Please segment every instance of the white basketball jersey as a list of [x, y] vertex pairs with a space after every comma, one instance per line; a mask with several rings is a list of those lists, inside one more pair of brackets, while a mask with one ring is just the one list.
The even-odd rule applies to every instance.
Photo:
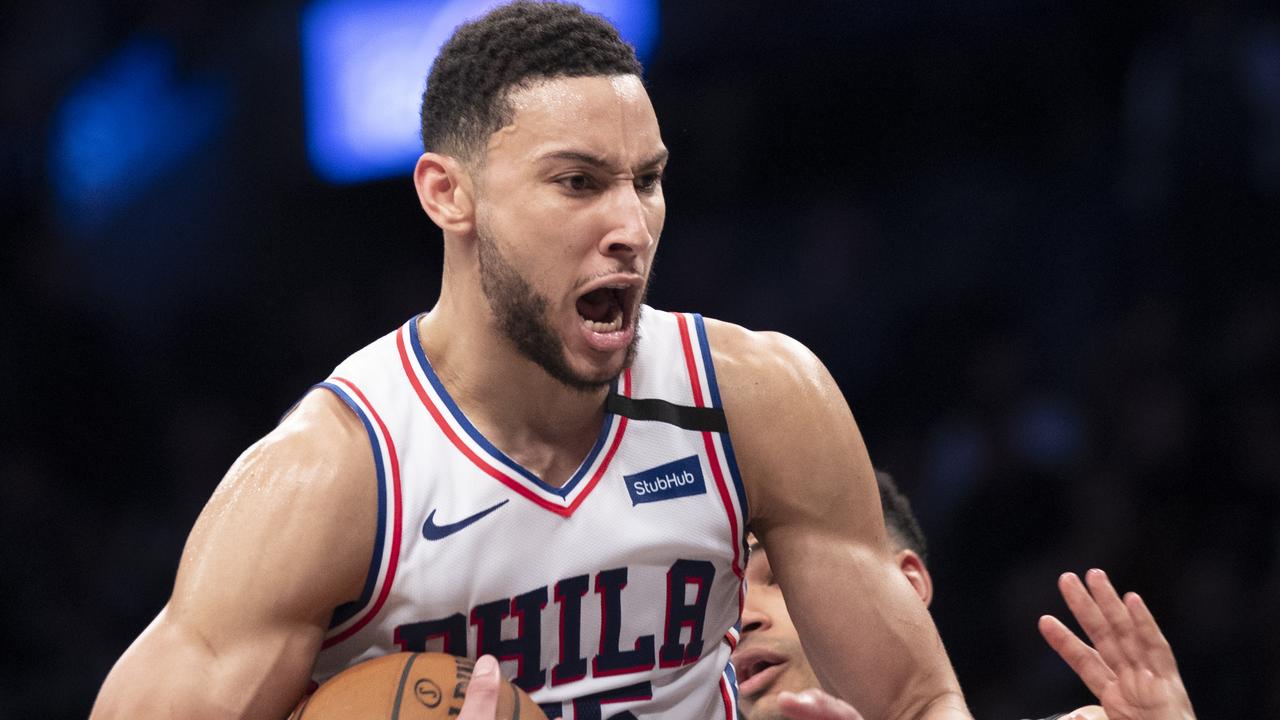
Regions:
[[730, 659], [742, 606], [747, 501], [726, 428], [702, 317], [647, 309], [642, 311], [636, 360], [614, 383], [597, 441], [576, 472], [561, 488], [546, 484], [489, 442], [454, 403], [424, 354], [417, 317], [345, 360], [321, 386], [337, 394], [363, 422], [372, 445], [377, 472], [379, 510], [376, 549], [361, 598], [338, 609], [317, 661], [314, 680], [320, 681], [357, 662], [396, 651], [441, 651], [474, 658], [487, 653], [500, 658], [504, 674], [531, 694], [551, 719], [590, 720], [609, 718], [737, 718], [737, 686]]

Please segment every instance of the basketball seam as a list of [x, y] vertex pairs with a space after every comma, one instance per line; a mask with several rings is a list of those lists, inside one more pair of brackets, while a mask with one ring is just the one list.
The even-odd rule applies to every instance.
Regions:
[[400, 679], [390, 720], [398, 720], [405, 686], [412, 665], [420, 653], [413, 653], [406, 663]]

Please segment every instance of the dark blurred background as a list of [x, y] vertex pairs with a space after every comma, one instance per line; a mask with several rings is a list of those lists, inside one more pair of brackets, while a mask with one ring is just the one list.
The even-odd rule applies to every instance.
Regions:
[[[1037, 636], [1036, 617], [1066, 611], [1054, 588], [1059, 572], [1104, 566], [1121, 588], [1141, 591], [1165, 628], [1202, 717], [1280, 717], [1280, 331], [1280, 12], [1273, 3], [1167, 2], [689, 2], [661, 3], [661, 35], [647, 63], [650, 88], [673, 160], [666, 188], [669, 212], [651, 303], [794, 335], [822, 356], [848, 396], [876, 464], [893, 473], [914, 501], [930, 539], [936, 618], [974, 712], [985, 718], [1041, 717], [1088, 701], [1087, 692]], [[111, 664], [164, 604], [188, 528], [227, 466], [305, 390], [348, 354], [434, 302], [440, 269], [439, 234], [419, 210], [408, 174], [355, 184], [327, 184], [311, 168], [305, 147], [299, 0], [255, 3], [55, 0], [12, 4], [0, 16], [0, 141], [3, 242], [0, 246], [0, 524], [4, 532], [0, 717], [83, 718]], [[83, 131], [85, 93], [106, 87], [116, 112]], [[137, 149], [134, 165], [102, 169], [101, 149]]]

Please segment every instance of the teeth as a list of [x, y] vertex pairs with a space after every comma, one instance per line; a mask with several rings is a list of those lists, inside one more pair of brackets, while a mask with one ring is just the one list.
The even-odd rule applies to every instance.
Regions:
[[614, 332], [620, 330], [622, 326], [622, 314], [618, 313], [611, 322], [606, 323], [593, 321], [583, 318], [583, 322], [588, 329], [594, 332], [603, 333]]

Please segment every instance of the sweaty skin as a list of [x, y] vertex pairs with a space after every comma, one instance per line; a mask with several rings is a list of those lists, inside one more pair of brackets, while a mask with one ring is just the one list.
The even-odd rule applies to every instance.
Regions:
[[93, 718], [221, 718], [284, 717], [302, 694], [335, 605], [357, 596], [373, 545], [376, 505], [373, 462], [363, 427], [338, 398], [327, 393], [312, 393], [274, 430], [248, 450], [233, 465], [196, 522], [183, 553], [172, 596], [160, 614], [120, 658], [106, 680], [93, 709]]
[[[444, 233], [444, 268], [439, 301], [421, 321], [424, 350], [450, 394], [475, 426], [506, 454], [552, 485], [562, 485], [594, 444], [609, 383], [624, 368], [666, 213], [661, 178], [668, 157], [652, 106], [639, 77], [552, 78], [512, 91], [513, 121], [492, 136], [480, 160], [426, 152], [415, 167], [414, 182], [423, 210]], [[93, 718], [228, 718], [285, 716], [302, 693], [334, 607], [359, 597], [374, 542], [376, 493], [369, 442], [358, 420], [339, 400], [322, 390], [310, 393], [290, 416], [242, 457], [226, 476], [192, 530], [169, 604], [111, 670], [94, 708]], [[968, 717], [937, 633], [888, 553], [870, 464], [850, 412], [826, 369], [804, 347], [782, 336], [709, 321], [707, 327], [756, 530], [772, 557], [822, 684], [872, 717]], [[578, 302], [604, 286], [617, 289], [623, 323], [607, 333], [583, 320]], [[531, 327], [554, 342], [522, 347], [512, 335]], [[521, 299], [499, 314], [494, 296], [518, 289]], [[482, 268], [482, 247], [494, 262]]]

